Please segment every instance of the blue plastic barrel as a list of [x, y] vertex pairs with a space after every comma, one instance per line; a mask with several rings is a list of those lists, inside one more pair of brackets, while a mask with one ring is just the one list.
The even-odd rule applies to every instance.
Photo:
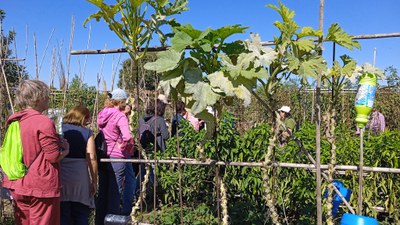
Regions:
[[342, 217], [342, 219], [340, 225], [378, 225], [378, 221], [375, 218], [363, 216], [358, 215], [350, 214], [345, 213]]

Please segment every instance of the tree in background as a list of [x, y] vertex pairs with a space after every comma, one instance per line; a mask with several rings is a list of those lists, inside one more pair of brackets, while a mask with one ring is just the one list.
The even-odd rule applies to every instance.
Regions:
[[400, 77], [399, 79], [397, 68], [393, 67], [394, 66], [390, 66], [384, 70], [385, 75], [387, 82], [387, 86], [392, 88], [399, 89], [400, 85]]
[[148, 62], [154, 62], [157, 58], [156, 54], [152, 52], [148, 52], [145, 56], [136, 62], [130, 59], [125, 60], [122, 64], [122, 67], [119, 72], [119, 77], [118, 86], [130, 91], [131, 93], [135, 89], [136, 83], [136, 78], [138, 75], [139, 84], [139, 88], [142, 89], [151, 91], [156, 89], [156, 83], [158, 83], [159, 77], [155, 72], [146, 70], [142, 66]]
[[[14, 43], [16, 34], [14, 31], [9, 31], [8, 34], [4, 34], [2, 27], [3, 22], [6, 14], [4, 10], [0, 9], [0, 119], [0, 140], [2, 140], [4, 128], [6, 128], [2, 126], [5, 124], [2, 120], [8, 117], [11, 113], [11, 104], [9, 101], [7, 90], [9, 90], [11, 95], [12, 95], [14, 87], [18, 84], [19, 80], [28, 78], [28, 74], [26, 71], [25, 66], [19, 65], [17, 60], [11, 60], [14, 58], [13, 53], [10, 46]], [[3, 72], [5, 75], [4, 77]]]

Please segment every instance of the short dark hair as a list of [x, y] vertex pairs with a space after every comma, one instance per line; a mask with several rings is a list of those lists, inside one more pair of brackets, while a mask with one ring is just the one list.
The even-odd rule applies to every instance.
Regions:
[[161, 101], [157, 101], [156, 99], [156, 103], [154, 100], [152, 100], [147, 104], [146, 113], [146, 114], [151, 115], [155, 115], [156, 108], [157, 106], [157, 115], [160, 116], [164, 116], [165, 112], [166, 104]]
[[176, 112], [179, 113], [186, 112], [185, 105], [186, 104], [182, 101], [177, 101], [176, 104]]

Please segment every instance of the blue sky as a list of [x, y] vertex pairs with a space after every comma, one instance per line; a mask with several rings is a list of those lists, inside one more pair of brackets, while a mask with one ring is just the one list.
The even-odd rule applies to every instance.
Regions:
[[[99, 22], [91, 21], [85, 29], [82, 25], [85, 19], [91, 14], [97, 11], [96, 7], [84, 0], [43, 0], [37, 1], [1, 0], [0, 6], [6, 13], [6, 17], [3, 23], [3, 31], [14, 29], [17, 33], [16, 47], [18, 58], [26, 58], [25, 64], [31, 77], [35, 77], [35, 70], [34, 33], [36, 37], [37, 56], [39, 65], [43, 58], [43, 61], [38, 78], [48, 83], [51, 72], [52, 51], [61, 47], [61, 58], [66, 69], [68, 64], [68, 53], [70, 42], [72, 16], [75, 24], [72, 45], [72, 50], [83, 50], [87, 48], [89, 32], [89, 24], [91, 28], [89, 49], [120, 48], [122, 43], [103, 21]], [[248, 1], [230, 0], [189, 0], [189, 10], [176, 17], [177, 21], [183, 24], [189, 23], [197, 29], [216, 28], [227, 25], [239, 24], [249, 27], [246, 34], [233, 36], [234, 39], [248, 39], [250, 32], [259, 33], [263, 41], [271, 41], [278, 33], [277, 28], [273, 26], [273, 22], [280, 19], [279, 15], [272, 9], [265, 7], [266, 4], [278, 4], [277, 0], [252, 0]], [[339, 23], [342, 28], [351, 35], [394, 33], [400, 32], [400, 1], [396, 0], [375, 1], [355, 0], [325, 0], [324, 31], [333, 23]], [[348, 51], [340, 47], [336, 48], [336, 59], [343, 54], [347, 54], [357, 60], [360, 65], [368, 62], [372, 64], [374, 56], [374, 48], [376, 48], [376, 67], [384, 69], [391, 65], [400, 70], [400, 38], [386, 38], [371, 40], [360, 40], [361, 50]], [[123, 60], [128, 58], [128, 54], [109, 54], [107, 55], [75, 55], [70, 57], [69, 75], [71, 79], [74, 74], [84, 74], [84, 81], [90, 85], [95, 85], [96, 75], [101, 74], [107, 82], [107, 88], [110, 89], [113, 71], [118, 71]], [[295, 21], [301, 26], [311, 26], [316, 29], [318, 28], [319, 15], [319, 0], [281, 0], [285, 5], [296, 12]], [[325, 47], [325, 57], [328, 62], [332, 62], [332, 44], [327, 43]], [[86, 67], [83, 67], [87, 59]], [[56, 75], [56, 87], [58, 83]], [[154, 40], [154, 45], [158, 44]]]

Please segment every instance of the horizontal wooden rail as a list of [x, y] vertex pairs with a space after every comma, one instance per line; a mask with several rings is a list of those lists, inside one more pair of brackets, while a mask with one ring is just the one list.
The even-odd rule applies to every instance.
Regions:
[[[125, 53], [128, 51], [124, 48], [120, 48], [116, 49], [112, 49], [94, 50], [71, 50], [70, 53], [71, 55], [92, 54], [104, 54], [121, 53]], [[358, 40], [366, 39], [370, 39], [387, 38], [400, 37], [400, 33], [389, 33], [387, 34], [376, 34], [358, 35], [353, 37], [353, 39]], [[170, 46], [164, 46], [162, 47], [152, 47], [148, 48], [147, 52], [153, 52], [164, 51]], [[263, 44], [261, 45], [266, 46], [272, 45], [276, 44], [272, 41], [266, 41], [261, 43]], [[144, 49], [142, 48], [138, 51], [143, 51]], [[319, 40], [314, 40], [317, 41]]]
[[[265, 166], [263, 162], [227, 162], [211, 160], [203, 161], [188, 158], [176, 159], [165, 159], [155, 160], [133, 159], [117, 159], [101, 159], [100, 162], [121, 162], [144, 163], [153, 163], [166, 164], [201, 165], [205, 165], [212, 166], [216, 165], [225, 166], [233, 166], [256, 167], [261, 167]], [[289, 163], [274, 162], [267, 166], [273, 167], [294, 168], [311, 169], [311, 170], [316, 168], [313, 164]], [[400, 169], [395, 168], [377, 167], [363, 167], [365, 172], [372, 172], [393, 173], [400, 174]], [[360, 170], [358, 166], [348, 165], [336, 165], [335, 169], [339, 171], [342, 170], [356, 171]], [[321, 170], [328, 170], [328, 165], [321, 165]]]

